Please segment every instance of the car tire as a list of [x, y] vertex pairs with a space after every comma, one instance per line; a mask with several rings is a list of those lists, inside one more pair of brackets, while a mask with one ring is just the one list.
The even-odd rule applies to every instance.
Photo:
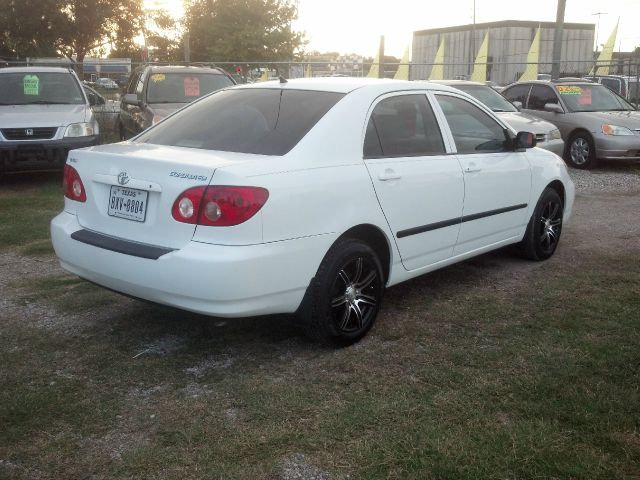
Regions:
[[597, 163], [595, 145], [591, 136], [586, 133], [576, 133], [570, 138], [565, 157], [570, 166], [580, 169], [590, 169], [595, 167]]
[[311, 282], [300, 311], [306, 334], [314, 340], [324, 344], [336, 347], [351, 345], [361, 339], [372, 327], [379, 311], [384, 291], [384, 279], [382, 267], [376, 253], [366, 244], [360, 240], [345, 238], [334, 244], [325, 256], [319, 267], [316, 275]]
[[562, 200], [558, 193], [552, 188], [548, 188], [544, 190], [537, 203], [534, 211], [530, 219], [522, 242], [518, 245], [521, 255], [526, 258], [535, 261], [541, 261], [550, 258], [554, 253], [559, 242], [562, 229], [563, 211], [563, 205]]

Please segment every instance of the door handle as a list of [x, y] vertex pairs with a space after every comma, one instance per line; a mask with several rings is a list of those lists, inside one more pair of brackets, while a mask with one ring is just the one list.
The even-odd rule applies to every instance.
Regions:
[[378, 174], [378, 179], [381, 181], [386, 181], [397, 180], [401, 179], [401, 176], [391, 169], [387, 169], [382, 173]]
[[474, 173], [479, 172], [483, 169], [482, 168], [473, 163], [471, 163], [465, 168], [465, 172], [468, 173]]

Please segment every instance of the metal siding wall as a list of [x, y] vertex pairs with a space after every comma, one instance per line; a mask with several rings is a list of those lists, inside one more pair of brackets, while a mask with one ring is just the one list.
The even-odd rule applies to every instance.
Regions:
[[[430, 65], [417, 65], [411, 68], [411, 80], [427, 79], [431, 71], [431, 65], [434, 60], [441, 38], [445, 36], [445, 64], [445, 77], [452, 79], [459, 75], [467, 75], [471, 72], [467, 64], [470, 58], [474, 61], [487, 30], [479, 24], [475, 32], [474, 51], [471, 57], [469, 53], [471, 29], [441, 33], [413, 35], [413, 62]], [[500, 84], [506, 84], [516, 81], [525, 68], [527, 54], [536, 32], [537, 27], [521, 26], [506, 26], [490, 29], [489, 50], [488, 55], [493, 58], [493, 65], [490, 75], [490, 79]], [[593, 58], [594, 28], [576, 29], [564, 29], [561, 58], [561, 73], [587, 73]], [[551, 69], [554, 28], [541, 28], [540, 73], [548, 73]]]

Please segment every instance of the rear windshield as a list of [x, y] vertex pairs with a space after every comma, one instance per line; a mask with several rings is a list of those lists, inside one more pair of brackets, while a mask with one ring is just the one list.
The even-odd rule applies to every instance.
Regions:
[[151, 74], [148, 81], [147, 94], [147, 103], [153, 104], [162, 103], [189, 103], [200, 97], [208, 94], [220, 89], [233, 85], [233, 83], [227, 76], [220, 74], [212, 74], [181, 72], [179, 73], [155, 73]]
[[344, 95], [340, 93], [294, 90], [268, 89], [231, 89], [216, 93], [185, 108], [138, 137], [137, 142], [223, 151], [269, 155], [283, 155], [290, 151], [306, 134]]
[[614, 111], [619, 111], [632, 110], [633, 108], [630, 104], [607, 88], [601, 85], [595, 84], [591, 85], [583, 84], [578, 84], [574, 85], [568, 84], [556, 86], [558, 92], [570, 111], [575, 112]]
[[0, 73], [0, 105], [54, 104], [84, 104], [85, 100], [78, 84], [74, 77], [69, 73], [35, 72], [22, 72]]

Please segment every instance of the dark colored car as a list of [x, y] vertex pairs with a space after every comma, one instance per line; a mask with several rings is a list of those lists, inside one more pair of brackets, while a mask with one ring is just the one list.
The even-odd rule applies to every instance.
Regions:
[[147, 66], [135, 70], [130, 77], [125, 94], [122, 98], [118, 123], [120, 138], [124, 140], [132, 137], [143, 131], [185, 105], [201, 97], [217, 90], [231, 86], [236, 83], [230, 75], [221, 69], [213, 67], [158, 66]]
[[557, 125], [565, 142], [565, 161], [575, 168], [592, 168], [596, 166], [598, 159], [615, 160], [640, 160], [640, 113], [629, 102], [602, 85], [588, 81], [565, 81], [552, 82], [540, 81], [519, 82], [506, 87], [502, 93], [512, 104], [518, 102], [524, 111]]

